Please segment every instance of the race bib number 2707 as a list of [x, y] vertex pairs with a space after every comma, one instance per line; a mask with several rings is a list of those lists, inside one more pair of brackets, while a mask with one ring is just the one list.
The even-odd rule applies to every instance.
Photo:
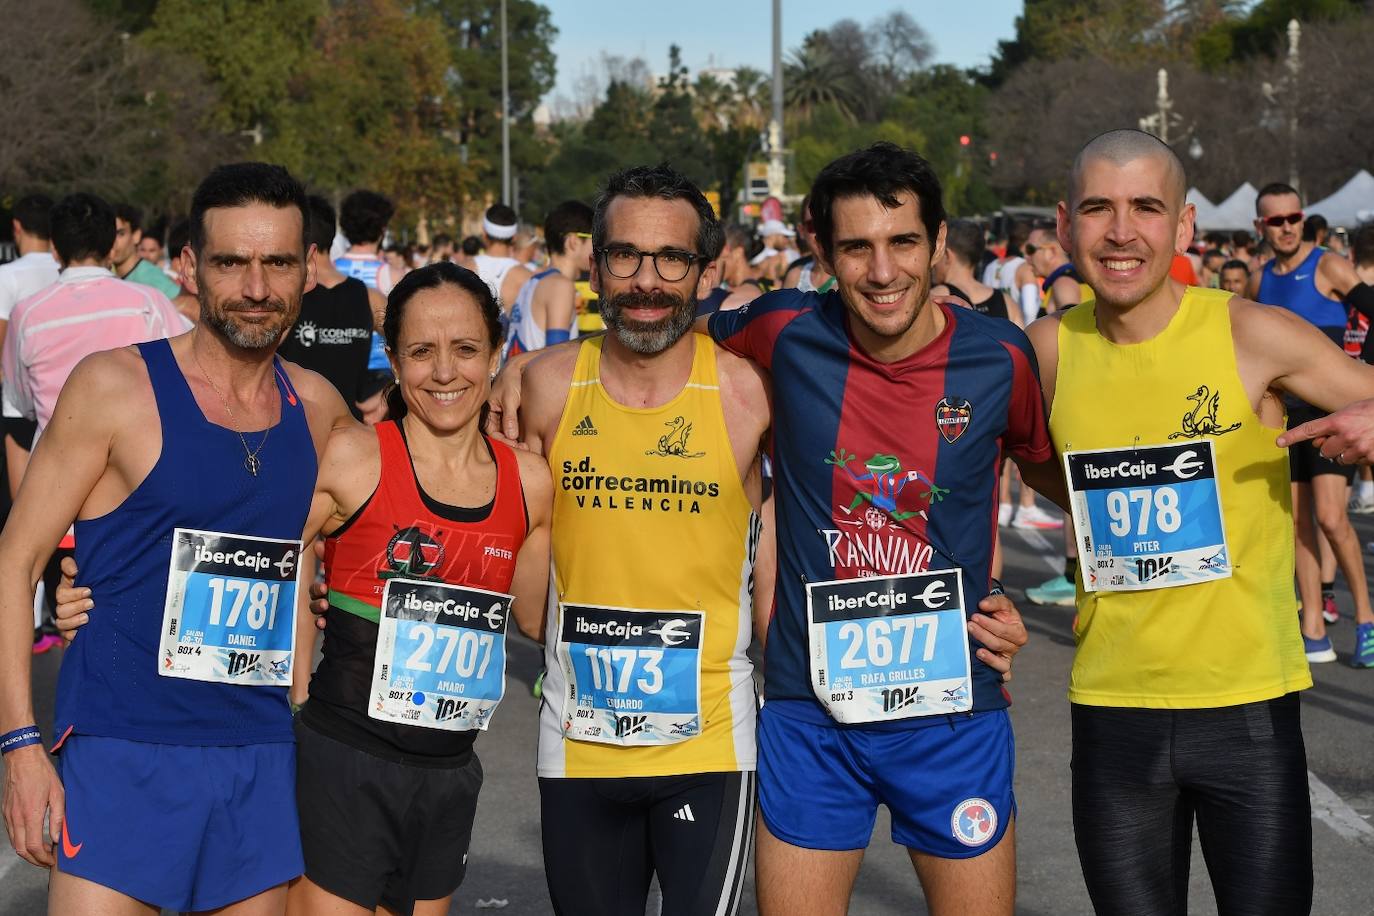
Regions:
[[164, 676], [248, 686], [289, 686], [291, 679], [300, 542], [179, 528], [173, 533], [157, 673]]

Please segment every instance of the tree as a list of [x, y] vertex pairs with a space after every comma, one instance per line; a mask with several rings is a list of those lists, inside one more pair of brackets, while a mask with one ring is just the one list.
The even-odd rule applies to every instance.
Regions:
[[904, 11], [894, 10], [871, 23], [864, 32], [866, 43], [870, 49], [878, 72], [887, 81], [899, 81], [909, 78], [926, 65], [933, 53], [933, 45], [926, 31]]
[[786, 106], [803, 122], [810, 120], [819, 108], [831, 108], [850, 123], [855, 123], [863, 103], [861, 84], [855, 71], [843, 63], [833, 50], [825, 32], [813, 32], [806, 37], [801, 48], [793, 52], [785, 67], [784, 98]]

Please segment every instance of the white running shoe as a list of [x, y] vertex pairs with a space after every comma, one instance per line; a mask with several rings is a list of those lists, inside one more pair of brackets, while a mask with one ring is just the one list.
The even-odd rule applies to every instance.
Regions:
[[1063, 519], [1051, 515], [1036, 505], [1021, 507], [1012, 523], [1012, 527], [1019, 529], [1047, 530], [1063, 528]]
[[1011, 523], [1013, 516], [1013, 505], [1009, 503], [1000, 503], [998, 511], [998, 527], [1006, 527]]

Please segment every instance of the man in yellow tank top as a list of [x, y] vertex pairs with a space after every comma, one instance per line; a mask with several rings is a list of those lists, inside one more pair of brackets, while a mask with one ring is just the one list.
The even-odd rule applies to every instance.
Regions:
[[1098, 913], [1167, 914], [1186, 912], [1192, 824], [1196, 818], [1220, 912], [1306, 913], [1312, 896], [1311, 821], [1297, 691], [1312, 685], [1299, 632], [1293, 588], [1293, 527], [1285, 453], [1275, 442], [1285, 426], [1278, 392], [1289, 392], [1329, 410], [1374, 396], [1374, 368], [1349, 359], [1318, 330], [1290, 313], [1216, 291], [1184, 286], [1168, 278], [1172, 256], [1187, 249], [1195, 228], [1182, 165], [1168, 147], [1139, 130], [1116, 130], [1095, 138], [1079, 153], [1058, 217], [1058, 238], [1094, 291], [1096, 301], [1038, 321], [1030, 328], [1050, 409], [1050, 436], [1065, 462], [1081, 553], [1076, 654], [1071, 679], [1075, 834], [1089, 892]]
[[757, 455], [770, 419], [762, 371], [691, 331], [697, 298], [713, 288], [723, 235], [704, 196], [687, 179], [665, 167], [631, 169], [612, 176], [595, 209], [592, 280], [610, 333], [579, 345], [551, 348], [524, 373], [524, 440], [551, 461], [555, 487], [552, 590], [548, 618], [538, 769], [546, 875], [556, 911], [567, 914], [643, 913], [651, 875], [657, 873], [668, 913], [733, 913], [738, 905], [753, 831], [756, 694], [747, 650], [753, 637], [751, 592], [760, 490]]

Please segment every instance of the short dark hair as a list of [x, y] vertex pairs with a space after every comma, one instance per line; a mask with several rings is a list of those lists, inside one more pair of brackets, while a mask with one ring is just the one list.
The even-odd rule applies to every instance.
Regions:
[[1352, 235], [1350, 241], [1350, 253], [1353, 263], [1358, 266], [1369, 266], [1374, 265], [1374, 221], [1360, 225]]
[[971, 267], [977, 267], [985, 249], [985, 235], [982, 228], [974, 221], [963, 219], [957, 219], [947, 222], [946, 239], [946, 252], [955, 254], [966, 264]]
[[718, 258], [723, 247], [724, 233], [712, 207], [698, 187], [684, 175], [674, 170], [666, 162], [655, 166], [641, 166], [624, 169], [611, 175], [596, 201], [592, 231], [594, 246], [599, 249], [607, 243], [606, 213], [611, 202], [618, 197], [651, 198], [670, 201], [683, 200], [690, 204], [696, 212], [699, 220], [695, 242], [697, 253], [712, 261]]
[[435, 249], [445, 245], [452, 245], [454, 241], [452, 237], [445, 233], [437, 233], [432, 238], [431, 247]]
[[1306, 217], [1303, 226], [1302, 237], [1304, 241], [1316, 241], [1318, 233], [1328, 230], [1328, 220], [1319, 214], [1313, 214]]
[[115, 218], [128, 224], [131, 231], [141, 231], [143, 215], [141, 209], [131, 204], [125, 203], [118, 203], [113, 206]]
[[75, 193], [61, 199], [50, 211], [51, 241], [60, 261], [65, 265], [74, 261], [96, 258], [102, 260], [109, 255], [115, 240], [115, 214], [113, 208], [101, 198], [89, 193]]
[[51, 240], [50, 213], [53, 207], [53, 201], [44, 194], [31, 194], [20, 198], [15, 203], [11, 212], [14, 219], [18, 221], [24, 232], [43, 240]]
[[1249, 271], [1249, 267], [1247, 263], [1238, 259], [1231, 259], [1223, 263], [1219, 272], [1238, 269], [1244, 271], [1248, 277]]
[[472, 235], [464, 238], [461, 243], [461, 250], [464, 255], [471, 257], [480, 253], [483, 249], [482, 239], [478, 236]]
[[1208, 250], [1202, 254], [1202, 259], [1205, 264], [1208, 260], [1216, 258], [1226, 259], [1225, 253], [1218, 249], [1214, 248]]
[[543, 224], [545, 244], [551, 254], [561, 255], [565, 253], [564, 239], [568, 233], [591, 233], [594, 214], [592, 208], [578, 200], [568, 200], [559, 204], [548, 213]]
[[1007, 250], [1008, 256], [1020, 256], [1031, 232], [1031, 225], [1029, 221], [1022, 219], [1018, 219], [1013, 222], [1008, 232], [1007, 239]]
[[310, 215], [308, 240], [315, 245], [318, 251], [327, 255], [331, 249], [336, 229], [336, 213], [331, 203], [324, 197], [317, 195], [310, 195], [307, 199]]
[[[501, 310], [486, 282], [470, 270], [448, 261], [439, 261], [406, 273], [388, 295], [382, 330], [382, 335], [387, 347], [393, 354], [397, 352], [400, 326], [406, 307], [416, 293], [446, 285], [457, 286], [473, 298], [480, 310], [488, 335], [488, 340], [494, 351], [502, 343]], [[388, 418], [395, 419], [406, 415], [407, 409], [398, 386], [394, 385], [387, 392]], [[487, 409], [484, 404], [479, 429], [484, 425]]]
[[811, 216], [818, 243], [827, 254], [832, 253], [835, 203], [841, 198], [873, 196], [886, 208], [898, 207], [898, 195], [904, 192], [914, 194], [918, 201], [920, 214], [932, 249], [945, 216], [940, 182], [930, 164], [918, 154], [889, 142], [883, 141], [833, 160], [820, 171], [811, 188]]
[[169, 227], [167, 245], [169, 257], [179, 257], [185, 247], [190, 243], [190, 219], [179, 219]]
[[1288, 184], [1280, 182], [1271, 182], [1260, 189], [1256, 197], [1256, 211], [1258, 215], [1259, 201], [1266, 197], [1272, 196], [1289, 195], [1298, 196], [1301, 202], [1301, 197], [1297, 189]]
[[724, 240], [724, 246], [743, 249], [747, 252], [755, 238], [754, 234], [737, 223], [730, 223], [723, 226]]
[[1234, 230], [1230, 236], [1230, 241], [1233, 247], [1243, 247], [1248, 248], [1254, 244], [1254, 238], [1250, 232], [1246, 230]]
[[351, 244], [368, 244], [380, 242], [395, 211], [393, 202], [383, 194], [361, 188], [351, 193], [343, 200], [339, 215], [339, 225]]
[[294, 207], [300, 212], [302, 221], [302, 251], [308, 250], [310, 237], [309, 207], [304, 187], [282, 166], [259, 162], [244, 162], [218, 166], [203, 180], [194, 193], [191, 206], [189, 244], [198, 256], [205, 245], [205, 214], [210, 209], [243, 207], [256, 202], [279, 208]]

